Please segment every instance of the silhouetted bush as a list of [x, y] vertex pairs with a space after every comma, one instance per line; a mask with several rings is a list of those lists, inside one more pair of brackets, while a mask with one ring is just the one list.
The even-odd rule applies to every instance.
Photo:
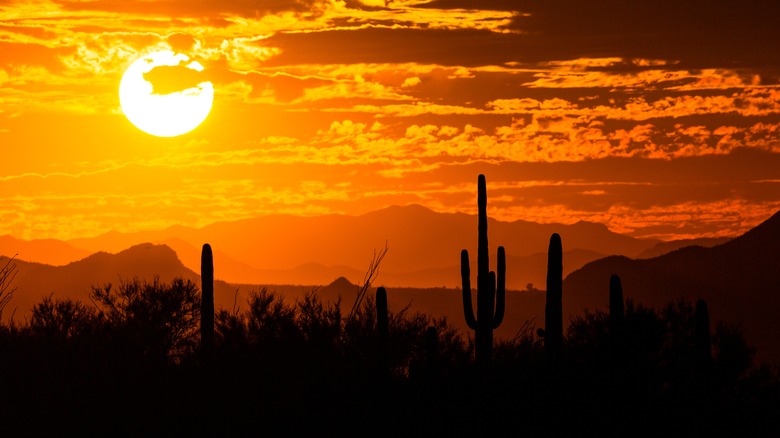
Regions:
[[[327, 435], [415, 436], [425, 434], [501, 433], [510, 423], [528, 433], [621, 435], [631, 432], [639, 422], [647, 434], [684, 432], [755, 431], [759, 424], [777, 425], [775, 410], [780, 404], [777, 375], [773, 368], [752, 366], [752, 352], [739, 326], [718, 324], [712, 334], [712, 361], [704, 365], [695, 357], [695, 310], [690, 303], [676, 302], [657, 310], [626, 301], [620, 342], [611, 337], [609, 314], [598, 309], [573, 318], [565, 335], [558, 363], [552, 368], [531, 320], [513, 338], [495, 343], [492, 373], [476, 372], [472, 340], [441, 319], [403, 309], [389, 313], [386, 338], [377, 329], [376, 303], [370, 294], [346, 316], [341, 301], [323, 302], [315, 290], [290, 303], [277, 293], [264, 290], [253, 292], [244, 307], [216, 312], [214, 360], [207, 368], [198, 355], [200, 298], [195, 284], [178, 278], [170, 283], [133, 281], [115, 288], [110, 285], [93, 288], [92, 305], [47, 297], [35, 306], [28, 322], [0, 325], [0, 375], [5, 377], [0, 394], [0, 415], [11, 431], [33, 436], [48, 433], [120, 431], [128, 435], [188, 434], [291, 435], [316, 432]], [[49, 421], [35, 421], [45, 411]]]
[[104, 321], [99, 317], [95, 308], [86, 306], [82, 303], [68, 299], [55, 301], [51, 295], [34, 305], [28, 328], [36, 335], [40, 337], [61, 340], [90, 336], [94, 336], [99, 326]]
[[90, 297], [99, 307], [100, 315], [111, 328], [117, 337], [116, 341], [122, 343], [124, 347], [137, 349], [143, 355], [151, 359], [162, 360], [167, 358], [177, 361], [192, 353], [197, 346], [200, 305], [199, 289], [192, 281], [179, 278], [174, 279], [169, 285], [156, 278], [150, 282], [135, 279], [121, 284], [116, 289], [110, 284], [99, 287], [93, 287]]

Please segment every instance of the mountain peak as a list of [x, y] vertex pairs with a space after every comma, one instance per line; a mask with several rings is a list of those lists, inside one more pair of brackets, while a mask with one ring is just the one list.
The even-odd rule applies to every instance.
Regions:
[[157, 267], [162, 273], [168, 269], [180, 270], [183, 266], [176, 253], [173, 249], [166, 245], [162, 244], [143, 243], [134, 245], [115, 254], [102, 251], [97, 252], [87, 257], [81, 261], [70, 263], [75, 264], [83, 262], [102, 265], [106, 263], [110, 263], [118, 266], [123, 264], [127, 266], [144, 267], [143, 271]]
[[167, 259], [178, 260], [178, 257], [176, 253], [172, 248], [165, 244], [156, 244], [148, 242], [143, 242], [145, 243], [136, 244], [116, 253], [117, 256], [124, 257], [133, 256], [158, 259]]
[[351, 289], [357, 287], [356, 285], [351, 283], [346, 277], [340, 276], [327, 286], [327, 288], [340, 289]]
[[605, 224], [587, 221], [581, 220], [576, 222], [572, 226], [581, 228], [586, 229], [603, 230], [608, 231], [609, 229]]
[[366, 214], [366, 216], [374, 215], [378, 215], [397, 214], [401, 215], [418, 214], [432, 214], [437, 213], [429, 208], [420, 204], [414, 203], [413, 204], [401, 205], [392, 205]]

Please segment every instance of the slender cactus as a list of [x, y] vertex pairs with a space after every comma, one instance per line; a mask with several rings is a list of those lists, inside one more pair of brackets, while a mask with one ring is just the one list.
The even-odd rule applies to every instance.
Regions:
[[378, 287], [376, 291], [376, 304], [377, 318], [376, 323], [378, 336], [383, 340], [387, 339], [389, 332], [388, 307], [387, 294], [385, 287]]
[[562, 285], [563, 281], [562, 248], [561, 239], [559, 234], [553, 233], [550, 239], [548, 253], [548, 262], [546, 292], [545, 323], [545, 339], [544, 344], [545, 350], [549, 357], [557, 356], [561, 348], [562, 344], [563, 325], [562, 320]]
[[613, 274], [610, 279], [609, 292], [609, 331], [613, 336], [617, 336], [623, 329], [625, 321], [625, 315], [623, 293], [621, 280], [619, 276], [615, 274]]
[[214, 277], [213, 256], [211, 247], [208, 243], [203, 245], [201, 260], [201, 280], [202, 284], [201, 289], [202, 293], [200, 319], [201, 347], [201, 351], [205, 358], [210, 358], [213, 350], [214, 342]]
[[489, 270], [489, 258], [487, 228], [487, 204], [486, 181], [484, 175], [478, 175], [478, 247], [477, 270], [477, 313], [475, 318], [472, 301], [469, 258], [468, 251], [464, 249], [461, 253], [461, 270], [463, 301], [465, 318], [469, 328], [475, 331], [475, 349], [476, 363], [483, 368], [489, 367], [492, 362], [493, 330], [499, 327], [503, 320], [505, 308], [505, 273], [506, 269], [505, 252], [503, 247], [498, 247], [497, 273]]

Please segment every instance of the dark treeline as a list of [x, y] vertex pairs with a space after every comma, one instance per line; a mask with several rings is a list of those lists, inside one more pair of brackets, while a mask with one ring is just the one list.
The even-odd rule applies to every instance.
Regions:
[[[557, 233], [550, 236], [545, 326], [537, 329], [530, 321], [512, 340], [494, 340], [493, 331], [502, 323], [505, 307], [505, 252], [497, 249], [497, 273], [489, 271], [485, 180], [481, 175], [478, 184], [479, 219], [476, 296], [473, 300], [468, 252], [461, 253], [464, 317], [473, 332], [461, 333], [444, 320], [417, 313], [410, 307], [392, 312], [386, 307], [391, 290], [369, 288], [384, 253], [374, 256], [362, 288], [347, 301], [324, 302], [314, 290], [293, 304], [272, 291], [259, 290], [237, 308], [214, 310], [212, 248], [204, 244], [200, 286], [182, 278], [169, 283], [140, 280], [92, 288], [89, 303], [47, 298], [34, 306], [31, 317], [21, 323], [0, 323], [0, 432], [2, 436], [83, 435], [134, 436], [303, 436], [507, 436], [539, 434], [545, 436], [777, 436], [780, 426], [780, 380], [774, 367], [753, 362], [754, 353], [739, 327], [712, 320], [706, 302], [673, 302], [658, 310], [625, 300], [619, 276], [606, 279], [609, 307], [575, 316], [564, 329], [562, 318], [562, 242]], [[7, 263], [0, 273], [0, 314], [10, 295], [11, 269]]]
[[386, 313], [386, 326], [381, 323], [383, 310], [369, 294], [354, 312], [338, 302], [323, 303], [314, 291], [296, 304], [287, 304], [279, 295], [265, 291], [254, 293], [242, 309], [216, 312], [213, 350], [202, 351], [199, 326], [201, 303], [198, 286], [182, 279], [170, 283], [133, 281], [117, 287], [94, 288], [90, 305], [72, 301], [47, 299], [36, 305], [28, 322], [0, 327], [0, 426], [15, 433], [8, 436], [74, 432], [134, 436], [194, 434], [282, 435], [308, 433], [345, 436], [406, 436], [501, 432], [570, 434], [577, 432], [612, 436], [686, 432], [695, 436], [737, 432], [749, 435], [778, 430], [779, 382], [770, 368], [751, 364], [752, 351], [736, 327], [718, 323], [711, 337], [711, 359], [703, 361], [697, 351], [697, 310], [691, 303], [679, 302], [657, 310], [626, 302], [620, 332], [612, 329], [609, 312], [589, 312], [572, 320], [554, 359], [544, 350], [544, 340], [530, 323], [515, 339], [496, 341], [490, 368], [477, 365], [471, 336], [464, 336], [441, 320], [406, 310]]

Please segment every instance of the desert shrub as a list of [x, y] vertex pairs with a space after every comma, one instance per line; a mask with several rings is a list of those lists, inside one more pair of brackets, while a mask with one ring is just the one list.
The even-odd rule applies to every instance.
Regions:
[[56, 300], [51, 295], [44, 298], [41, 302], [34, 305], [28, 328], [35, 334], [43, 337], [63, 339], [94, 335], [102, 321], [95, 308], [87, 306], [80, 302], [68, 299]]
[[311, 344], [317, 346], [334, 348], [340, 340], [342, 319], [341, 303], [340, 299], [333, 303], [327, 304], [322, 302], [315, 289], [310, 292], [306, 293], [301, 301], [297, 303], [296, 316], [296, 321], [305, 340]]
[[753, 359], [756, 349], [749, 345], [745, 338], [740, 325], [736, 324], [729, 324], [721, 321], [717, 323], [712, 339], [713, 343], [714, 369], [717, 378], [722, 381], [729, 382], [734, 382], [748, 374], [753, 364]]
[[169, 285], [156, 278], [150, 282], [135, 279], [131, 281], [122, 283], [115, 289], [110, 283], [100, 287], [93, 287], [90, 297], [98, 307], [101, 315], [114, 333], [117, 341], [149, 358], [161, 360], [169, 359], [175, 362], [192, 353], [197, 345], [200, 308], [200, 296], [198, 287], [192, 281], [176, 277]]

